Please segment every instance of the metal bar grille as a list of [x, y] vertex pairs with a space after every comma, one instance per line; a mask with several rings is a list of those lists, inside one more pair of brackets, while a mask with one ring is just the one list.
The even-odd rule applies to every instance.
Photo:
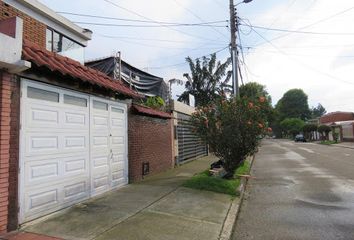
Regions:
[[189, 120], [191, 116], [184, 114], [178, 113], [177, 116], [178, 120], [177, 127], [178, 153], [179, 151], [178, 158], [178, 163], [181, 163], [187, 160], [194, 159], [202, 156], [206, 156], [208, 153], [207, 145], [200, 140], [192, 131], [192, 127]]

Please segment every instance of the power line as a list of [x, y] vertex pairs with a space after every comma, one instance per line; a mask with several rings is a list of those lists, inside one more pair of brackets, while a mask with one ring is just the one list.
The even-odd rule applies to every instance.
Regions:
[[342, 79], [340, 79], [332, 75], [321, 71], [300, 61], [291, 57], [285, 52], [280, 49], [275, 45], [273, 44], [271, 40], [269, 40], [263, 36], [257, 31], [253, 28], [251, 29], [260, 37], [274, 48], [279, 52], [293, 61], [294, 61], [303, 66], [311, 70], [327, 77], [335, 80], [343, 82], [349, 84], [354, 85], [354, 83], [352, 82], [346, 81]]
[[[308, 28], [326, 21], [331, 19], [348, 12], [354, 9], [354, 7], [351, 7], [344, 10], [338, 12], [327, 17], [321, 19], [310, 24], [304, 26], [297, 29], [296, 30], [300, 31], [304, 29]], [[274, 41], [285, 37], [293, 33], [290, 32], [285, 34], [271, 39], [270, 41]], [[266, 42], [263, 42], [256, 45], [257, 46], [258, 46]]]
[[228, 20], [222, 20], [206, 22], [194, 23], [190, 23], [172, 22], [160, 21], [142, 20], [125, 18], [109, 17], [94, 15], [77, 13], [67, 12], [57, 12], [57, 13], [69, 15], [86, 17], [93, 18], [103, 19], [110, 20], [115, 20], [131, 22], [147, 23], [151, 23], [169, 25], [180, 25], [189, 24], [202, 25], [206, 25], [220, 23], [228, 23]]
[[354, 35], [354, 33], [339, 33], [321, 32], [304, 31], [294, 30], [283, 29], [275, 28], [270, 28], [262, 26], [250, 25], [246, 23], [247, 24], [241, 24], [239, 25], [245, 26], [252, 27], [252, 28], [268, 30], [272, 31], [285, 32], [292, 33], [305, 34], [322, 35]]
[[[186, 62], [182, 62], [180, 63], [173, 64], [171, 65], [167, 65], [154, 67], [150, 67], [148, 68], [155, 69], [160, 69], [174, 67], [189, 64]], [[200, 57], [195, 58], [194, 60], [197, 60], [201, 58], [209, 56], [213, 54], [216, 54], [220, 52], [224, 51], [224, 50], [229, 48], [229, 46], [227, 46], [214, 52]]]
[[[195, 43], [199, 43], [197, 42], [183, 41], [175, 40], [161, 39], [149, 38], [145, 38], [125, 36], [117, 36], [102, 34], [97, 34], [100, 35], [102, 37], [116, 39], [127, 39], [141, 41], [149, 41], [160, 42], [177, 43], [190, 43], [188, 44]], [[216, 43], [214, 42], [208, 45], [224, 45], [226, 44], [220, 43]]]
[[[119, 5], [109, 0], [103, 0], [106, 2], [114, 6], [130, 13], [140, 17], [147, 20], [154, 22], [154, 23], [162, 25], [159, 22], [147, 17], [129, 9]], [[185, 32], [174, 28], [170, 26], [163, 26], [166, 28], [183, 34], [186, 35], [196, 38], [212, 41], [215, 41], [212, 39], [210, 39], [196, 35]]]
[[165, 25], [167, 24], [151, 25], [143, 25], [125, 24], [119, 24], [103, 23], [91, 22], [87, 22], [73, 21], [73, 23], [80, 24], [90, 25], [99, 26], [108, 26], [113, 27], [111, 26], [118, 27], [129, 27], [146, 28], [150, 28], [169, 27], [197, 27], [195, 26], [202, 27], [220, 27], [224, 28], [228, 27], [224, 25], [220, 25], [202, 24], [171, 24]]
[[[200, 17], [191, 10], [188, 8], [187, 8], [181, 4], [176, 0], [173, 0], [175, 3], [186, 11], [190, 13], [192, 15], [199, 20], [203, 22], [204, 21], [206, 21]], [[215, 26], [210, 25], [211, 28], [216, 32], [224, 37], [226, 37], [227, 39], [227, 37], [224, 33], [220, 32], [216, 27], [215, 29]]]

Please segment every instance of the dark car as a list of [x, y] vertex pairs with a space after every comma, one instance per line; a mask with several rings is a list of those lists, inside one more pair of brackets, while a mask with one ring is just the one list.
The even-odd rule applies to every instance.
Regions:
[[295, 136], [295, 142], [306, 142], [306, 141], [305, 137], [301, 134], [299, 134]]

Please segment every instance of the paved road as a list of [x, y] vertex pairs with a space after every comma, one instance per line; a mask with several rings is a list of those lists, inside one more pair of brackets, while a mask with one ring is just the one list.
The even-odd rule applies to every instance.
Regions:
[[280, 140], [268, 140], [263, 143], [259, 153], [257, 154], [251, 174], [257, 178], [249, 181], [239, 218], [236, 224], [233, 239], [242, 240], [247, 239], [278, 240], [307, 239], [335, 240], [340, 239], [350, 240], [354, 239], [354, 149], [326, 146], [309, 143], [297, 143]]

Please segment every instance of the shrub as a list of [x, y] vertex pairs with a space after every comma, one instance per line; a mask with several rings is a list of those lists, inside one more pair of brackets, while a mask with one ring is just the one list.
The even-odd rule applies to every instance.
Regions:
[[192, 116], [191, 121], [196, 133], [214, 150], [216, 156], [218, 156], [223, 162], [228, 177], [232, 177], [235, 170], [244, 160], [249, 155], [254, 153], [257, 149], [258, 144], [261, 137], [267, 130], [271, 130], [266, 127], [266, 123], [264, 122], [265, 116], [263, 109], [268, 105], [263, 96], [256, 101], [250, 101], [246, 98], [235, 98], [228, 100], [223, 99], [210, 106], [198, 108], [196, 112]]
[[142, 104], [144, 105], [151, 108], [159, 110], [163, 110], [164, 105], [165, 107], [165, 103], [164, 101], [161, 97], [157, 96], [153, 96], [155, 97], [148, 97], [146, 101]]

